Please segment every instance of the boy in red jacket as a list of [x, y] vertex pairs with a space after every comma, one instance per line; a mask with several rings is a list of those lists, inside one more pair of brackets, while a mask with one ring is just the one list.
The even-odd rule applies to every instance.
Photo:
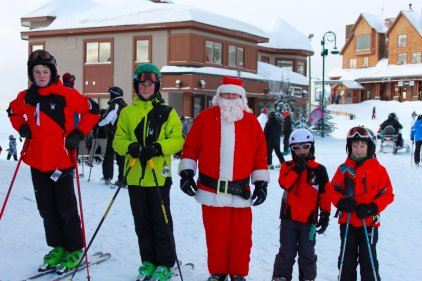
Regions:
[[[316, 277], [316, 266], [317, 256], [315, 253], [315, 232], [323, 234], [328, 226], [331, 205], [326, 190], [331, 190], [328, 175], [325, 167], [315, 161], [314, 153], [315, 149], [313, 136], [310, 131], [303, 129], [297, 129], [290, 135], [289, 142], [293, 160], [284, 162], [280, 170], [279, 183], [284, 190], [281, 208], [280, 247], [279, 252], [276, 256], [274, 264], [273, 281], [288, 281], [292, 280], [292, 276], [293, 266], [295, 262], [296, 253], [298, 252], [299, 276], [299, 281], [313, 281]], [[317, 224], [318, 211], [319, 207], [321, 209], [320, 214], [320, 218]], [[318, 231], [315, 227], [319, 227]]]
[[341, 247], [338, 265], [340, 269], [343, 245], [345, 238], [348, 219], [350, 215], [343, 264], [340, 279], [342, 281], [357, 281], [357, 273], [356, 269], [359, 261], [360, 267], [361, 280], [374, 280], [374, 271], [372, 267], [370, 256], [363, 226], [363, 218], [365, 222], [369, 239], [377, 280], [380, 280], [376, 250], [376, 244], [378, 240], [378, 228], [380, 224], [378, 220], [379, 215], [394, 199], [392, 186], [386, 170], [378, 161], [375, 154], [376, 144], [376, 138], [372, 131], [362, 126], [357, 126], [349, 130], [347, 137], [347, 145], [346, 150], [349, 156], [344, 163], [340, 165], [332, 180], [334, 191], [330, 194], [331, 201], [337, 208], [337, 212], [340, 216], [338, 221], [340, 225]]

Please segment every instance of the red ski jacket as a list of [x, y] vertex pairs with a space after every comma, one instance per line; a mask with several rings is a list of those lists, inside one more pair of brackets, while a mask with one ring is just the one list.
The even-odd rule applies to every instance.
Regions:
[[15, 100], [12, 101], [7, 111], [13, 127], [18, 131], [24, 123], [28, 123], [31, 130], [32, 137], [23, 160], [28, 165], [42, 171], [52, 171], [56, 169], [65, 169], [74, 166], [69, 150], [65, 146], [65, 141], [67, 136], [74, 128], [74, 113], [82, 114], [82, 117], [76, 129], [80, 130], [84, 135], [88, 134], [99, 119], [99, 107], [97, 103], [85, 96], [80, 94], [74, 89], [68, 88], [63, 86], [61, 80], [45, 88], [39, 88], [33, 85], [27, 90], [20, 92]]
[[[375, 203], [378, 208], [378, 214], [384, 210], [389, 204], [393, 202], [394, 198], [393, 190], [390, 179], [385, 168], [380, 164], [376, 158], [367, 160], [360, 166], [353, 160], [348, 157], [344, 164], [340, 165], [335, 174], [332, 180], [333, 192], [331, 192], [330, 200], [336, 207], [338, 202], [341, 198], [345, 198], [345, 178], [346, 176], [355, 182], [354, 198], [358, 204], [366, 203], [365, 204]], [[363, 227], [363, 221], [356, 216], [356, 212], [352, 212], [351, 214], [349, 223], [356, 227]], [[348, 214], [345, 212], [339, 216], [338, 224], [347, 223]], [[365, 219], [366, 226], [370, 226], [375, 221], [371, 216]], [[378, 222], [372, 226], [379, 226], [380, 222]]]
[[317, 213], [318, 207], [328, 212], [331, 212], [331, 204], [327, 191], [332, 190], [326, 169], [324, 166], [316, 162], [315, 163], [315, 158], [307, 161], [308, 167], [301, 175], [292, 170], [295, 163], [293, 160], [284, 162], [280, 170], [279, 181], [280, 186], [285, 190], [283, 195], [280, 218], [292, 220], [304, 223], [316, 223], [317, 219]]

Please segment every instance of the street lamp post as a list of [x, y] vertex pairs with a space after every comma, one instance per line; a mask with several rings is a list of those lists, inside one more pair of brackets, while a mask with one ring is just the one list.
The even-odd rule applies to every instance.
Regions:
[[[323, 116], [321, 126], [321, 137], [324, 138], [324, 121], [325, 117], [324, 108], [324, 104], [325, 98], [324, 100], [325, 86], [325, 58], [328, 54], [328, 49], [325, 48], [326, 41], [330, 42], [334, 42], [335, 45], [331, 53], [335, 55], [335, 54], [339, 54], [339, 52], [336, 47], [336, 36], [334, 32], [330, 31], [329, 31], [324, 34], [324, 35], [321, 41], [321, 44], [323, 48], [323, 52], [322, 50], [321, 55], [323, 57], [323, 61], [322, 88], [322, 93], [321, 108], [323, 112]], [[334, 38], [331, 37], [333, 36]]]
[[[309, 73], [308, 71], [309, 79], [308, 96], [308, 113], [310, 116], [311, 112], [311, 80], [311, 55], [309, 55]], [[309, 34], [308, 38], [310, 42], [314, 36], [314, 34]]]

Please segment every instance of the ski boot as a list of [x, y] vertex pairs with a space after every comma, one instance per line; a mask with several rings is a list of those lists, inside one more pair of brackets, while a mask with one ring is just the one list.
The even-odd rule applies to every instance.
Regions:
[[164, 266], [157, 266], [151, 277], [150, 281], [159, 281], [168, 280], [172, 275], [172, 268], [171, 268]]
[[139, 274], [136, 280], [136, 281], [140, 281], [149, 280], [154, 272], [155, 266], [151, 263], [147, 261], [146, 261], [140, 266], [139, 270]]
[[225, 281], [227, 276], [226, 274], [211, 274], [209, 278], [208, 277], [207, 281]]
[[274, 170], [274, 165], [270, 164], [272, 165], [268, 165], [268, 169], [270, 170]]
[[231, 281], [246, 281], [246, 280], [243, 276], [239, 275], [235, 275], [235, 276], [230, 275], [231, 279]]
[[57, 274], [60, 275], [61, 275], [67, 272], [77, 266], [80, 260], [83, 256], [82, 250], [75, 250], [77, 251], [67, 252], [66, 254], [62, 260], [61, 259], [60, 265], [57, 269]]
[[274, 281], [287, 281], [289, 280], [284, 277], [275, 277], [271, 280]]
[[54, 249], [50, 251], [47, 255], [44, 256], [43, 264], [39, 267], [38, 271], [41, 272], [47, 271], [53, 269], [55, 269], [60, 263], [66, 252], [65, 248], [59, 247], [54, 247]]

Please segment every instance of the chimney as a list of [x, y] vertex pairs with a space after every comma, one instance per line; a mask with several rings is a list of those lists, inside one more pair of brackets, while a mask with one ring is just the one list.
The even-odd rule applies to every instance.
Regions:
[[412, 5], [413, 4], [409, 3], [409, 10], [412, 11]]

